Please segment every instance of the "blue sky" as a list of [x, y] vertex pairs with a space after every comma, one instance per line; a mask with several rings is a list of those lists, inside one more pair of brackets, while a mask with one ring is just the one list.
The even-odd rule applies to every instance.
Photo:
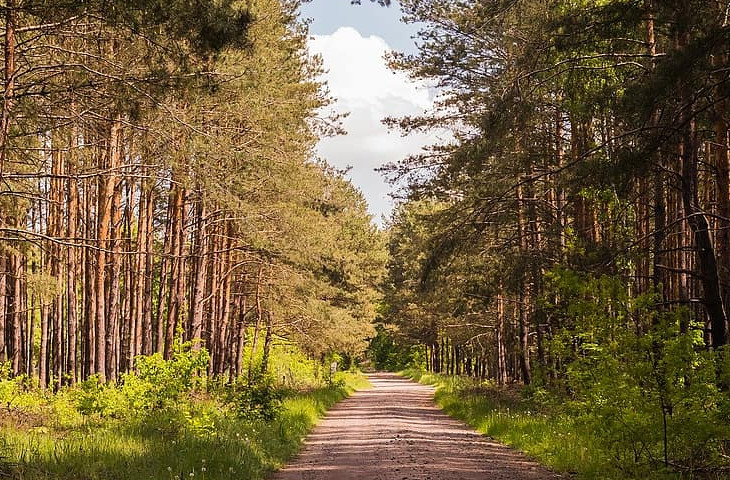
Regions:
[[401, 13], [399, 5], [395, 3], [386, 9], [368, 0], [363, 0], [362, 5], [351, 5], [349, 0], [315, 0], [302, 6], [302, 17], [314, 19], [310, 29], [312, 34], [319, 35], [332, 35], [339, 27], [346, 26], [352, 27], [365, 37], [373, 35], [383, 38], [392, 49], [411, 53], [415, 51], [414, 41], [410, 38], [417, 32], [416, 26], [405, 24], [400, 21]]
[[302, 7], [302, 17], [313, 19], [309, 29], [312, 37], [309, 43], [310, 53], [322, 55], [326, 72], [324, 76], [332, 96], [337, 99], [334, 111], [350, 113], [342, 123], [348, 135], [323, 139], [318, 146], [318, 155], [338, 168], [350, 168], [349, 178], [363, 193], [369, 205], [369, 210], [378, 224], [383, 225], [383, 218], [389, 216], [393, 205], [388, 195], [392, 189], [374, 169], [386, 163], [396, 161], [421, 150], [422, 146], [433, 143], [433, 139], [421, 134], [404, 137], [398, 132], [390, 132], [381, 122], [383, 118], [391, 116], [419, 115], [433, 105], [433, 92], [424, 84], [411, 81], [403, 72], [390, 72], [383, 57], [390, 50], [416, 52], [415, 44], [411, 38], [418, 28], [400, 22], [401, 12], [397, 3], [388, 8], [363, 0], [362, 5], [351, 5], [349, 0], [314, 0]]

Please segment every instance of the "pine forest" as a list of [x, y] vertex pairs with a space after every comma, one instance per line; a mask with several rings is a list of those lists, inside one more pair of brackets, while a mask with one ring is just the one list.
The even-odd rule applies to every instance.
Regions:
[[360, 188], [316, 151], [319, 140], [342, 133], [342, 116], [334, 112], [321, 57], [308, 53], [309, 23], [300, 16], [300, 0], [5, 0], [0, 17], [4, 31], [0, 144], [0, 479], [264, 478], [287, 463], [327, 408], [379, 378], [361, 372], [390, 371], [437, 387], [435, 401], [444, 411], [570, 479], [730, 479], [730, 3], [724, 0], [416, 0], [354, 2], [348, 9], [402, 10], [404, 22], [417, 26], [416, 53], [388, 52], [389, 68], [435, 93], [435, 104], [421, 115], [387, 117], [382, 122], [399, 134], [428, 134], [433, 140], [421, 153], [379, 163], [396, 199], [392, 215], [379, 227]]

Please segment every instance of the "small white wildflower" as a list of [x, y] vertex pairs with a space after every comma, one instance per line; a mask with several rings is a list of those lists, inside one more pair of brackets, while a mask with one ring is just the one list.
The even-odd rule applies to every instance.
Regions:
[[194, 475], [194, 472], [190, 472], [189, 476], [192, 477], [194, 477], [195, 473]]
[[206, 467], [202, 467], [201, 470], [202, 472], [206, 472], [206, 470], [207, 472]]
[[170, 466], [167, 467], [168, 472], [171, 472], [172, 471], [172, 467]]
[[233, 467], [229, 467], [229, 472], [233, 473], [234, 470]]
[[207, 460], [203, 459], [201, 460], [202, 464], [205, 464], [207, 462], [205, 461]]

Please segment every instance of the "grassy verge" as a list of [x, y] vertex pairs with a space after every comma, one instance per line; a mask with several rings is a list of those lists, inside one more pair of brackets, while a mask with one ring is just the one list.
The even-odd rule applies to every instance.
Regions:
[[422, 383], [437, 386], [435, 401], [446, 413], [467, 423], [480, 432], [527, 454], [556, 472], [574, 474], [581, 479], [592, 480], [627, 479], [626, 473], [618, 470], [611, 460], [610, 452], [603, 450], [587, 428], [579, 420], [561, 411], [558, 405], [540, 404], [534, 400], [526, 400], [515, 390], [480, 384], [471, 379], [426, 373], [419, 370], [407, 370], [402, 373], [406, 376]]
[[367, 379], [360, 374], [338, 373], [334, 385], [301, 392], [288, 391], [277, 419], [270, 422], [240, 419], [224, 409], [212, 396], [186, 399], [183, 406], [149, 416], [118, 419], [83, 416], [66, 406], [62, 394], [48, 399], [48, 403], [37, 405], [34, 411], [7, 409], [0, 417], [0, 478], [32, 480], [39, 479], [98, 480], [197, 479], [263, 479], [270, 471], [279, 467], [298, 450], [304, 437], [328, 408], [358, 389], [367, 387]]

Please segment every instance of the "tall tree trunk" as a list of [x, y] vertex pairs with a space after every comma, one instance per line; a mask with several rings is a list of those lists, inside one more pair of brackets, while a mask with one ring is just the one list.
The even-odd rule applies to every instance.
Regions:
[[105, 381], [112, 366], [108, 364], [111, 357], [108, 353], [109, 343], [112, 339], [108, 333], [108, 314], [106, 279], [108, 257], [107, 252], [113, 243], [110, 234], [110, 229], [112, 222], [112, 207], [114, 202], [118, 162], [121, 156], [119, 150], [119, 139], [121, 132], [121, 120], [119, 116], [110, 124], [107, 140], [106, 160], [103, 164], [103, 171], [99, 178], [97, 196], [98, 201], [97, 214], [97, 242], [98, 248], [96, 262], [96, 271], [94, 277], [94, 288], [96, 292], [95, 337], [95, 372]]
[[[17, 0], [7, 0], [5, 10], [4, 72], [4, 91], [2, 109], [0, 116], [0, 184], [2, 184], [4, 175], [4, 167], [7, 157], [7, 148], [10, 130], [10, 117], [14, 104], [15, 68], [15, 51], [16, 41], [15, 37]], [[8, 275], [6, 271], [9, 267], [8, 263], [12, 263], [6, 258], [6, 252], [0, 250], [0, 256], [4, 257], [0, 265], [0, 302], [0, 321], [2, 333], [0, 340], [0, 361], [5, 360], [11, 353], [7, 347], [7, 333], [5, 327], [8, 316], [8, 307], [13, 301], [6, 295], [8, 287]], [[6, 221], [4, 213], [0, 211], [0, 227], [4, 226]]]
[[[146, 235], [144, 255], [145, 270], [144, 281], [143, 301], [142, 308], [142, 354], [147, 355], [152, 354], [153, 348], [152, 296], [153, 294], [153, 262], [154, 228], [153, 222], [154, 210], [154, 187], [151, 181], [146, 181], [144, 194], [146, 207], [144, 215], [145, 219], [145, 229]], [[160, 284], [164, 283], [161, 278]]]
[[133, 304], [132, 308], [133, 316], [131, 323], [134, 331], [130, 338], [128, 368], [133, 368], [133, 357], [143, 353], [148, 341], [145, 337], [147, 332], [145, 305], [147, 280], [149, 273], [147, 269], [149, 252], [147, 227], [148, 223], [148, 205], [147, 180], [143, 179], [140, 183], [139, 208], [137, 223], [137, 235], [135, 265]]
[[[98, 252], [92, 248], [90, 239], [84, 249], [84, 302], [83, 329], [85, 340], [82, 344], [84, 345], [84, 367], [83, 378], [85, 379], [96, 372], [96, 360], [95, 356], [96, 346], [96, 311], [97, 293], [94, 274], [98, 270], [95, 261], [98, 257]], [[94, 211], [92, 197], [93, 185], [90, 180], [85, 183], [84, 194], [85, 213], [86, 217], [85, 226], [85, 238], [92, 239], [96, 230], [96, 224], [98, 220], [98, 211]]]
[[[48, 387], [49, 374], [48, 367], [49, 345], [49, 325], [50, 309], [46, 300], [40, 295], [41, 315], [41, 324], [39, 358], [39, 377], [40, 387], [44, 389]], [[41, 269], [46, 270], [47, 259], [46, 259]]]
[[22, 258], [20, 254], [12, 254], [13, 291], [12, 300], [13, 304], [12, 321], [12, 353], [11, 358], [12, 368], [14, 375], [18, 375], [22, 373], [23, 369], [23, 359], [22, 355], [23, 347], [21, 326], [24, 314], [22, 302], [23, 272]]
[[231, 285], [232, 266], [231, 262], [232, 236], [233, 235], [230, 221], [226, 221], [225, 226], [223, 230], [225, 238], [222, 244], [224, 247], [223, 258], [221, 267], [222, 273], [222, 285], [220, 315], [220, 328], [223, 333], [220, 337], [218, 345], [219, 358], [218, 359], [218, 374], [222, 376], [227, 366], [230, 367], [230, 356], [226, 353], [230, 352], [230, 348], [226, 348], [232, 341], [234, 337], [233, 331], [230, 325], [231, 296], [232, 292]]
[[248, 311], [245, 297], [242, 293], [239, 298], [240, 298], [238, 305], [236, 319], [237, 317], [237, 332], [236, 341], [237, 339], [235, 358], [235, 379], [241, 376], [243, 372], [243, 363], [244, 351], [246, 343], [246, 339], [247, 327], [246, 318]]
[[[123, 258], [123, 264], [124, 290], [122, 310], [120, 321], [121, 330], [119, 351], [120, 349], [118, 369], [128, 371], [132, 369], [133, 358], [140, 353], [137, 348], [140, 328], [135, 310], [136, 296], [137, 292], [135, 288], [136, 281], [142, 277], [143, 272], [137, 268], [137, 255], [132, 255], [135, 247], [133, 240], [134, 208], [136, 201], [136, 183], [129, 175], [125, 182], [126, 197], [125, 201], [124, 226], [124, 244], [126, 253]], [[142, 207], [140, 199], [139, 213]], [[137, 247], [140, 242], [137, 238]], [[139, 231], [136, 232], [139, 238]]]
[[[730, 52], [724, 51], [713, 54], [713, 66], [716, 71], [726, 73], [717, 73], [714, 80], [717, 86], [714, 91], [715, 103], [713, 123], [714, 137], [714, 143], [710, 148], [717, 173], [717, 223], [716, 234], [717, 256], [719, 267], [718, 273], [720, 284], [720, 291], [726, 313], [730, 308], [730, 116], [729, 102], [730, 88], [725, 81], [730, 57]], [[723, 16], [725, 7], [722, 2], [717, 2], [717, 14]]]
[[0, 182], [2, 181], [4, 173], [4, 166], [7, 159], [7, 146], [9, 138], [10, 128], [10, 117], [14, 105], [15, 93], [15, 79], [16, 71], [15, 66], [16, 62], [15, 55], [16, 40], [15, 36], [17, 9], [17, 0], [7, 0], [5, 10], [5, 31], [4, 54], [4, 90], [2, 112], [0, 115]]
[[175, 202], [175, 198], [176, 192], [174, 186], [170, 190], [168, 197], [166, 229], [164, 239], [164, 246], [160, 266], [159, 288], [155, 330], [155, 351], [159, 353], [164, 353], [165, 330], [165, 319], [167, 312], [163, 305], [168, 305], [169, 310], [169, 292], [172, 288], [173, 284], [173, 279], [169, 272], [174, 261], [173, 256], [173, 246], [175, 242], [174, 238], [173, 229], [175, 222], [174, 216], [176, 215]]
[[[192, 266], [193, 267], [192, 292], [191, 305], [189, 314], [190, 318], [190, 325], [189, 338], [192, 340], [199, 340], [203, 338], [203, 320], [207, 265], [207, 251], [206, 216], [207, 214], [204, 199], [199, 196], [197, 203], [194, 239]], [[205, 346], [211, 351], [214, 346], [211, 344]], [[200, 349], [200, 343], [196, 343], [193, 348]], [[216, 282], [213, 282], [212, 287], [214, 290], [218, 286]], [[201, 190], [198, 188], [198, 194], [202, 195]]]
[[[62, 250], [61, 245], [53, 242], [48, 247], [51, 276], [55, 279], [56, 285], [51, 308], [52, 316], [52, 356], [54, 388], [60, 389], [63, 373], [63, 334], [62, 330], [63, 318], [63, 304], [64, 278], [61, 261]], [[61, 153], [60, 146], [54, 143], [52, 153], [52, 173], [55, 177], [51, 179], [51, 188], [49, 194], [51, 202], [48, 221], [49, 225], [48, 237], [55, 238], [61, 237], [64, 199], [62, 174], [65, 170], [64, 163], [64, 157]]]
[[[77, 380], [77, 353], [78, 319], [77, 281], [78, 275], [78, 251], [74, 246], [67, 249], [66, 290], [68, 327], [67, 343], [66, 368], [70, 385], [74, 385]], [[79, 195], [78, 184], [75, 179], [70, 178], [68, 184], [68, 213], [67, 236], [70, 241], [75, 243], [78, 236], [78, 225]], [[74, 157], [77, 147], [75, 138], [76, 134], [72, 132], [72, 140], [68, 168], [69, 177], [73, 177], [76, 172], [75, 157]]]
[[[667, 229], [665, 194], [665, 176], [662, 158], [655, 158], [657, 164], [654, 169], [652, 191], [653, 189], [653, 223], [652, 248], [653, 252], [652, 281], [654, 289], [661, 295], [660, 304], [665, 305], [669, 298], [666, 271], [664, 267], [666, 263], [666, 254], [663, 252]], [[653, 72], [656, 67], [656, 60], [657, 54], [655, 28], [655, 13], [654, 0], [645, 0], [647, 52], [651, 59], [650, 67]], [[653, 133], [659, 123], [659, 112], [655, 109], [651, 114], [649, 126]]]
[[[5, 362], [7, 359], [8, 348], [7, 350], [6, 331], [7, 309], [6, 307], [8, 295], [7, 286], [7, 256], [4, 251], [0, 251], [0, 362]], [[0, 224], [2, 223], [2, 219], [0, 217]]]
[[497, 380], [499, 385], [503, 385], [507, 383], [507, 359], [505, 341], [505, 321], [504, 300], [501, 282], [497, 294], [497, 323], [496, 332], [497, 354]]
[[261, 365], [260, 371], [262, 375], [266, 375], [268, 373], [269, 365], [269, 360], [271, 347], [273, 336], [273, 325], [272, 316], [271, 312], [266, 312], [266, 332], [264, 341]]
[[171, 287], [164, 345], [164, 358], [169, 359], [171, 355], [185, 294], [185, 263], [184, 252], [185, 234], [184, 230], [185, 220], [185, 189], [175, 182], [174, 188], [174, 201], [173, 228], [172, 232], [173, 238], [171, 280]]
[[28, 293], [28, 285], [26, 280], [28, 269], [28, 260], [26, 256], [21, 256], [21, 269], [23, 281], [20, 302], [20, 310], [22, 314], [19, 319], [20, 323], [22, 341], [21, 346], [22, 350], [21, 363], [21, 372], [26, 373], [29, 377], [33, 377], [33, 345], [36, 339], [33, 335], [32, 322], [32, 312], [29, 308]]
[[[123, 210], [121, 201], [123, 186], [121, 179], [116, 175], [112, 190], [111, 217], [110, 257], [108, 263], [108, 279], [107, 324], [105, 347], [106, 378], [110, 381], [116, 381], [118, 370], [120, 330], [120, 292], [121, 250], [122, 214]], [[122, 151], [121, 124], [117, 134], [112, 140], [115, 144], [114, 151], [113, 168], [117, 169], [122, 163]]]
[[[519, 295], [519, 328], [520, 350], [520, 364], [523, 382], [526, 384], [531, 384], [531, 371], [529, 351], [529, 334], [530, 306], [532, 286], [532, 281], [531, 277], [527, 271], [522, 273], [522, 284]], [[517, 188], [518, 233], [522, 254], [526, 255], [529, 249], [528, 235], [525, 214], [525, 203], [521, 184]]]
[[248, 368], [248, 377], [249, 383], [252, 379], [253, 369], [255, 354], [257, 348], [259, 332], [263, 314], [261, 300], [261, 291], [263, 279], [263, 264], [259, 265], [256, 283], [255, 303], [256, 313], [256, 321], [254, 326], [254, 330]]

